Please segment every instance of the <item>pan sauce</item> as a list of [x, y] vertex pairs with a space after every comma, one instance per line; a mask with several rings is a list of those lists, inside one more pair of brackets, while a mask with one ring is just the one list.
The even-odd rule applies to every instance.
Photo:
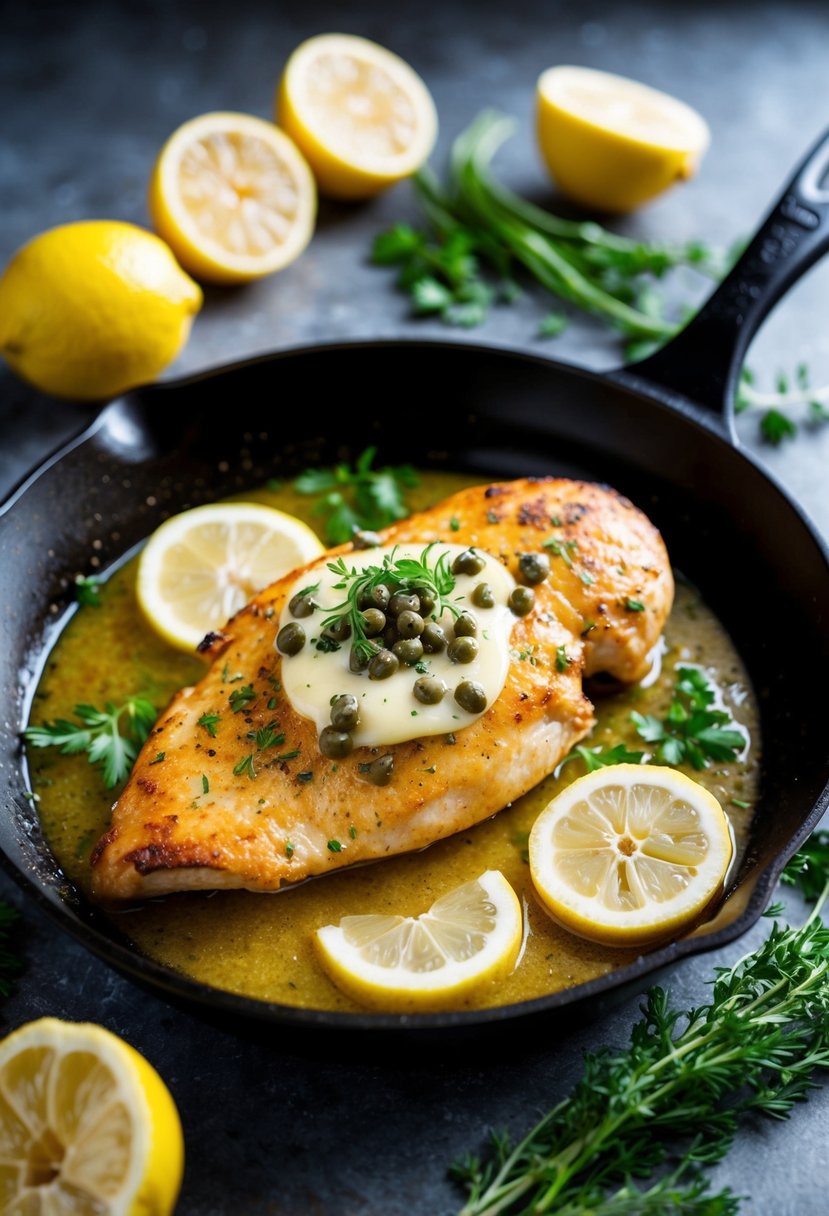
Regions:
[[[525, 850], [527, 833], [540, 809], [561, 787], [581, 774], [584, 765], [576, 761], [495, 817], [418, 853], [331, 875], [270, 897], [246, 892], [176, 895], [111, 912], [114, 924], [143, 954], [212, 986], [288, 1005], [350, 1012], [359, 1008], [329, 983], [310, 948], [313, 929], [347, 915], [370, 911], [417, 915], [442, 893], [490, 868], [500, 869], [525, 903], [529, 932], [521, 963], [511, 977], [458, 1004], [462, 1008], [515, 1003], [585, 982], [631, 961], [638, 953], [598, 946], [572, 936], [549, 920], [533, 896]], [[144, 622], [134, 596], [135, 560], [115, 572], [102, 590], [100, 608], [84, 607], [73, 617], [50, 656], [34, 702], [33, 721], [69, 716], [77, 702], [99, 704], [142, 691], [161, 709], [177, 689], [200, 678], [202, 662], [171, 650]], [[597, 700], [597, 726], [585, 745], [625, 743], [633, 749], [644, 749], [628, 719], [632, 709], [662, 716], [670, 701], [675, 665], [681, 661], [703, 665], [720, 686], [727, 706], [753, 739], [745, 761], [713, 766], [696, 777], [719, 798], [732, 820], [739, 855], [744, 850], [758, 783], [757, 705], [746, 672], [726, 632], [693, 589], [679, 583], [674, 609], [666, 628], [662, 674], [649, 688], [635, 687]], [[31, 749], [29, 756], [38, 809], [49, 844], [68, 878], [88, 891], [90, 849], [107, 826], [112, 797], [85, 758]], [[409, 495], [412, 510], [419, 510], [478, 480], [446, 474], [423, 474], [420, 487]], [[245, 494], [244, 498], [276, 506], [314, 523], [308, 499], [282, 489]]]

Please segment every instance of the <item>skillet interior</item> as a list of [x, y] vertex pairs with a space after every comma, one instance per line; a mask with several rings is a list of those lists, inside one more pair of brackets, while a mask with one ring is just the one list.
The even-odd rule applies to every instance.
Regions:
[[[0, 823], [0, 845], [15, 872], [87, 945], [137, 978], [221, 1010], [307, 1025], [380, 1029], [384, 1027], [462, 1028], [545, 1011], [617, 986], [692, 950], [722, 943], [746, 929], [764, 908], [780, 868], [826, 807], [827, 749], [821, 704], [829, 675], [829, 571], [825, 551], [783, 492], [728, 441], [718, 422], [666, 406], [611, 381], [533, 358], [454, 344], [395, 342], [290, 352], [179, 383], [138, 391], [108, 407], [89, 431], [21, 487], [0, 519], [0, 604], [6, 640], [0, 658], [3, 687], [17, 690], [0, 725], [0, 781], [6, 812]], [[474, 472], [484, 479], [548, 473], [606, 481], [630, 496], [661, 528], [674, 564], [693, 580], [734, 637], [757, 690], [766, 745], [761, 790], [751, 843], [727, 903], [707, 932], [662, 949], [587, 985], [507, 1008], [411, 1017], [318, 1013], [272, 1005], [208, 988], [139, 957], [119, 939], [110, 922], [66, 883], [40, 836], [36, 815], [26, 799], [18, 736], [41, 663], [72, 597], [73, 576], [110, 564], [154, 529], [166, 515], [313, 465], [357, 453], [376, 442], [384, 459]]]

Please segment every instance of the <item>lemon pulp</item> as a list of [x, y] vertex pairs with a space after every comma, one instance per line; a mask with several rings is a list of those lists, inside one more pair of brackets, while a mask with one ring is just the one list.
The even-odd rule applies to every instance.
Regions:
[[234, 113], [210, 113], [184, 123], [168, 140], [157, 159], [150, 186], [149, 205], [154, 227], [167, 240], [181, 262], [199, 278], [226, 283], [245, 282], [284, 268], [302, 252], [313, 234], [316, 211], [316, 191], [311, 171], [293, 142], [273, 124], [249, 115]]
[[100, 1026], [44, 1018], [19, 1028], [0, 1044], [0, 1205], [3, 1210], [42, 1216], [168, 1216], [174, 1209], [183, 1170], [183, 1137], [174, 1101], [160, 1077], [136, 1051]]
[[372, 914], [343, 917], [338, 926], [330, 925], [316, 931], [316, 944], [320, 959], [333, 981], [355, 1000], [372, 1008], [398, 1011], [441, 1008], [456, 1004], [459, 997], [507, 974], [515, 963], [522, 942], [522, 913], [514, 890], [499, 871], [487, 871], [476, 880], [465, 883], [438, 899], [428, 911], [416, 917]]
[[216, 503], [186, 511], [169, 519], [156, 530], [143, 550], [138, 567], [137, 596], [147, 619], [164, 638], [180, 649], [192, 651], [210, 630], [218, 630], [259, 591], [272, 582], [324, 552], [319, 539], [307, 525], [289, 514], [254, 503]]
[[277, 120], [304, 152], [323, 192], [339, 198], [367, 198], [415, 171], [428, 157], [437, 136], [437, 119], [434, 103], [423, 81], [402, 59], [372, 41], [350, 35], [330, 34], [311, 38], [294, 51], [283, 73], [276, 99]]
[[548, 911], [575, 934], [607, 944], [641, 945], [682, 932], [704, 912], [721, 888], [734, 850], [727, 816], [713, 795], [679, 771], [655, 766], [617, 765], [586, 775], [569, 786], [542, 811], [530, 833], [529, 854], [532, 882]]

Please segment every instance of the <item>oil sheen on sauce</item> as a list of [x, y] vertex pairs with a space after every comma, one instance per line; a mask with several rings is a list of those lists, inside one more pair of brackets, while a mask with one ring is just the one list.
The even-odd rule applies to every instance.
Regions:
[[[552, 796], [584, 770], [577, 761], [492, 818], [420, 852], [337, 873], [270, 896], [240, 891], [175, 895], [113, 910], [113, 923], [141, 953], [207, 984], [263, 1000], [316, 1009], [355, 1011], [359, 1007], [335, 988], [320, 969], [311, 945], [313, 930], [343, 917], [368, 912], [417, 915], [443, 893], [489, 869], [500, 869], [523, 901], [530, 930], [521, 962], [510, 977], [459, 1002], [461, 1008], [515, 1003], [582, 983], [630, 962], [637, 952], [600, 946], [573, 936], [551, 921], [534, 896], [526, 858], [527, 836], [536, 816]], [[73, 616], [47, 661], [31, 714], [34, 722], [71, 715], [74, 704], [116, 702], [131, 693], [145, 693], [160, 710], [178, 688], [196, 681], [205, 668], [199, 660], [173, 651], [144, 622], [134, 594], [135, 560], [115, 571], [102, 589], [100, 607], [83, 607]], [[715, 765], [701, 773], [686, 770], [714, 793], [731, 817], [739, 857], [745, 846], [758, 784], [759, 740], [756, 703], [746, 672], [727, 633], [694, 589], [679, 582], [673, 611], [666, 627], [661, 673], [653, 682], [595, 698], [597, 725], [585, 745], [642, 747], [629, 716], [633, 710], [662, 716], [668, 708], [677, 664], [699, 664], [720, 687], [725, 704], [752, 739], [746, 755], [734, 763]], [[82, 756], [62, 756], [53, 749], [29, 752], [33, 788], [47, 840], [67, 876], [82, 889], [89, 889], [89, 856], [96, 839], [107, 827], [114, 794], [105, 790], [98, 773]], [[412, 510], [419, 510], [480, 479], [428, 473], [409, 497]], [[245, 498], [281, 508], [315, 525], [310, 500], [283, 489], [245, 494]]]

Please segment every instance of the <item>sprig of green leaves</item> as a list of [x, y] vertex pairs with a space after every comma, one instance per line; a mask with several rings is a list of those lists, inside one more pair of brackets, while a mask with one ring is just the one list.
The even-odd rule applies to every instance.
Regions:
[[73, 711], [78, 721], [63, 719], [28, 727], [24, 732], [24, 737], [31, 746], [39, 748], [57, 747], [62, 755], [86, 753], [90, 764], [98, 766], [107, 788], [112, 788], [121, 783], [129, 773], [141, 747], [148, 737], [157, 717], [155, 707], [144, 696], [129, 696], [119, 707], [108, 701], [103, 711], [87, 704], [77, 704]]
[[657, 745], [654, 761], [674, 766], [689, 762], [696, 771], [708, 767], [710, 761], [730, 762], [736, 759], [746, 746], [746, 736], [726, 710], [716, 708], [716, 693], [703, 672], [698, 668], [682, 666], [677, 669], [677, 680], [669, 709], [664, 719], [635, 712], [630, 716], [641, 738]]
[[411, 465], [372, 467], [376, 454], [376, 447], [366, 448], [352, 465], [344, 461], [329, 469], [309, 469], [300, 474], [292, 484], [298, 493], [319, 498], [312, 508], [313, 514], [323, 516], [325, 540], [333, 545], [350, 541], [356, 531], [380, 529], [411, 514], [406, 502], [406, 491], [418, 485], [418, 477]]
[[[810, 370], [804, 362], [797, 366], [793, 377], [782, 371], [777, 374], [774, 392], [763, 392], [757, 388], [754, 373], [747, 367], [742, 368], [735, 405], [735, 413], [741, 413], [750, 410], [760, 412], [759, 429], [763, 440], [776, 446], [796, 436], [804, 423], [813, 430], [829, 421], [829, 386], [817, 389], [812, 388]], [[791, 410], [797, 411], [797, 418], [791, 416]]]

